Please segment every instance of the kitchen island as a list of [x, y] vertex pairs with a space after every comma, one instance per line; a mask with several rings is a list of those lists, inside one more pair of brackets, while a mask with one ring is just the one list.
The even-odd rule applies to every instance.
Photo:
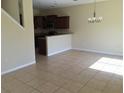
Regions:
[[40, 54], [47, 55], [45, 56], [49, 56], [65, 51], [71, 49], [71, 40], [72, 34], [57, 34], [55, 35], [50, 35], [42, 37], [39, 37], [38, 39], [39, 49], [38, 49]]

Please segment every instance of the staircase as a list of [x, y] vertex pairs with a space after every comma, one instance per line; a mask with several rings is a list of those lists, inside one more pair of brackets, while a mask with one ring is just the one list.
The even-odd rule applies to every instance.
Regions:
[[23, 1], [21, 0], [1, 0], [1, 5], [2, 9], [3, 9], [12, 17], [18, 22], [20, 23], [20, 8], [19, 1]]
[[[13, 26], [10, 29], [13, 27], [13, 28], [17, 28], [18, 30], [24, 31], [24, 27], [22, 25], [21, 26], [19, 22], [16, 21], [13, 17], [9, 15], [3, 8], [1, 8], [1, 21], [2, 21], [2, 24], [1, 25], [2, 25], [2, 28], [6, 28], [6, 25], [3, 24], [7, 24], [9, 27], [11, 25]], [[5, 26], [5, 27], [4, 27]]]

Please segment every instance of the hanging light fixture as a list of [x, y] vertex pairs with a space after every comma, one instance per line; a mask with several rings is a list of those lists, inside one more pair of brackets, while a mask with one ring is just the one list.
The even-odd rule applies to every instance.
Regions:
[[96, 0], [94, 0], [94, 10], [93, 17], [89, 18], [88, 17], [88, 22], [91, 23], [100, 23], [103, 19], [103, 17], [96, 17]]

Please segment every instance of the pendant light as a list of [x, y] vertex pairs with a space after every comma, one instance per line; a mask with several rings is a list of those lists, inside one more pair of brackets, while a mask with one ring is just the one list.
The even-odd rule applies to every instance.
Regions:
[[96, 0], [94, 0], [94, 10], [93, 17], [89, 18], [88, 17], [88, 22], [91, 23], [100, 23], [103, 19], [103, 17], [96, 17]]

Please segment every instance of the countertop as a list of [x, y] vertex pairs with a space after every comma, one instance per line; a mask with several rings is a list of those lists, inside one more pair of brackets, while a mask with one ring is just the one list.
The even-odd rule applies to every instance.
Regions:
[[39, 38], [42, 37], [49, 37], [54, 36], [65, 35], [72, 34], [72, 32], [68, 32], [70, 33], [61, 33], [49, 34], [40, 34], [42, 33], [38, 34], [35, 34], [35, 37]]

